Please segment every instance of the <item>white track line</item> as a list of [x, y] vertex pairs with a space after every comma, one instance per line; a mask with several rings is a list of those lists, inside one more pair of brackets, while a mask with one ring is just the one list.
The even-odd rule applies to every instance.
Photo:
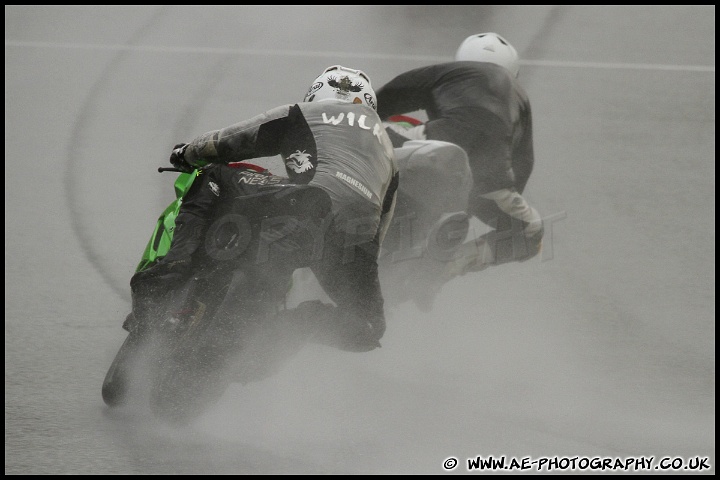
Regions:
[[[440, 62], [451, 61], [452, 57], [438, 56], [375, 54], [355, 54], [346, 52], [310, 51], [272, 50], [181, 47], [91, 44], [13, 41], [5, 40], [5, 47], [72, 49], [107, 50], [116, 51], [152, 52], [161, 53], [186, 53], [229, 55], [267, 56], [288, 57], [335, 58], [339, 57], [383, 60]], [[536, 60], [520, 60], [522, 65], [543, 67], [621, 69], [671, 71], [702, 72], [715, 73], [715, 66], [617, 63], [583, 62], [550, 61]]]

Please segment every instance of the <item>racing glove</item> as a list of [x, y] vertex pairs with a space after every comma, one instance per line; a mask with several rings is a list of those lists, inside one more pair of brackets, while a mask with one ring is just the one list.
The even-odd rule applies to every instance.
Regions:
[[174, 167], [183, 172], [188, 173], [192, 172], [194, 168], [190, 163], [185, 160], [184, 155], [186, 149], [189, 144], [183, 143], [175, 145], [172, 151], [170, 158], [170, 162]]

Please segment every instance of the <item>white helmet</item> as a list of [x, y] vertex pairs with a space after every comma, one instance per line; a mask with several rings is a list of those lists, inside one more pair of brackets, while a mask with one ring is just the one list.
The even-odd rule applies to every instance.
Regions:
[[458, 49], [455, 55], [455, 61], [476, 61], [493, 63], [505, 67], [516, 78], [519, 73], [519, 60], [517, 52], [514, 47], [501, 36], [495, 33], [490, 32], [471, 35], [465, 39]]
[[371, 84], [369, 77], [362, 71], [345, 67], [339, 65], [335, 65], [325, 69], [323, 73], [315, 79], [304, 98], [305, 102], [333, 100], [338, 100], [350, 103], [361, 103], [377, 111], [376, 96]]

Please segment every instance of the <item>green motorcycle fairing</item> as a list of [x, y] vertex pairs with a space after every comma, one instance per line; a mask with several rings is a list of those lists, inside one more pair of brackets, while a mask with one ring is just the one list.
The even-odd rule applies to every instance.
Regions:
[[184, 197], [191, 187], [194, 181], [199, 174], [201, 170], [194, 170], [193, 172], [180, 174], [174, 183], [174, 187], [176, 198], [163, 212], [159, 217], [153, 232], [146, 246], [141, 260], [136, 268], [136, 272], [142, 271], [148, 268], [166, 255], [170, 248], [174, 232], [176, 218], [179, 212]]

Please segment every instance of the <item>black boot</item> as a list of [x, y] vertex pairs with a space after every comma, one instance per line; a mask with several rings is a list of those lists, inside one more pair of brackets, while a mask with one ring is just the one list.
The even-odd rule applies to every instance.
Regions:
[[358, 318], [354, 318], [334, 305], [326, 304], [318, 300], [304, 301], [295, 308], [286, 311], [295, 328], [299, 328], [308, 335], [308, 341], [333, 347], [344, 351], [359, 352], [365, 352], [381, 347], [379, 339], [383, 332], [376, 332], [371, 323]]

